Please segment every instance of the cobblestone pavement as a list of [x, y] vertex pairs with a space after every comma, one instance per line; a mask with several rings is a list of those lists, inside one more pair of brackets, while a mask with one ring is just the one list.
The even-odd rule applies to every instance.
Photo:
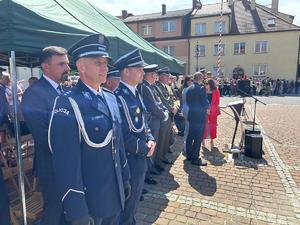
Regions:
[[[262, 225], [267, 224], [300, 224], [300, 125], [300, 97], [273, 97], [271, 98], [259, 98], [269, 104], [267, 106], [257, 103], [257, 127], [262, 130], [264, 139], [263, 148], [264, 152], [263, 159], [257, 160], [242, 155], [234, 161], [229, 153], [223, 153], [224, 145], [230, 143], [234, 128], [234, 122], [231, 110], [226, 107], [219, 118], [218, 135], [216, 142], [216, 148], [202, 148], [201, 155], [209, 162], [207, 167], [192, 166], [181, 153], [183, 141], [182, 137], [177, 137], [176, 142], [173, 146], [175, 152], [168, 157], [176, 160], [173, 166], [166, 166], [166, 170], [162, 175], [154, 177], [160, 184], [153, 186], [145, 186], [150, 191], [145, 196], [145, 200], [141, 202], [137, 214], [137, 225], [150, 224], [176, 225], [181, 224], [239, 224], [243, 225], [254, 224]], [[247, 98], [245, 125], [250, 124], [254, 107], [254, 101]], [[221, 105], [225, 106], [228, 102], [236, 100], [235, 98], [221, 98]], [[238, 131], [236, 143], [240, 140], [242, 132]]]

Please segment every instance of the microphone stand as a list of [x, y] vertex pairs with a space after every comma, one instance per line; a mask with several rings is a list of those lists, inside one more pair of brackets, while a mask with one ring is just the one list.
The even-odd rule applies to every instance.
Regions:
[[255, 101], [254, 110], [253, 125], [253, 131], [255, 130], [255, 126], [256, 114], [256, 108], [257, 102], [259, 102], [264, 105], [268, 105], [257, 98], [252, 95], [251, 95], [244, 91], [238, 88], [237, 87], [237, 91], [241, 93], [247, 97], [250, 97], [254, 99]]

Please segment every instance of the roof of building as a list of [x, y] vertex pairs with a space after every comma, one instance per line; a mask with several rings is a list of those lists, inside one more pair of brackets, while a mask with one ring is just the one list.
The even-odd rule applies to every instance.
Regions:
[[[287, 30], [299, 30], [299, 27], [283, 19], [279, 16], [271, 12], [258, 4], [256, 4], [255, 10], [251, 10], [250, 2], [246, 0], [235, 0], [232, 9], [232, 16], [231, 33], [236, 34], [240, 34], [258, 32], [286, 31]], [[275, 24], [271, 25], [268, 25], [268, 19], [274, 19]]]
[[[292, 30], [296, 30], [300, 29], [300, 27], [296, 26], [286, 19], [293, 16], [279, 12], [275, 14], [272, 12], [270, 8], [263, 6], [259, 4], [256, 4], [255, 10], [251, 10], [250, 3], [251, 5], [251, 1], [247, 0], [235, 0], [232, 6], [229, 6], [228, 2], [224, 2], [223, 7], [223, 15], [232, 14], [231, 27], [231, 34], [240, 34], [262, 32], [283, 31]], [[192, 13], [192, 18], [206, 17], [213, 16], [218, 16], [221, 14], [221, 10], [220, 3], [211, 4], [203, 5], [201, 9], [198, 10], [196, 9], [192, 12], [192, 9], [187, 9], [171, 11], [167, 11], [165, 15], [162, 15], [161, 12], [157, 13], [147, 14], [142, 15], [130, 16], [123, 20], [125, 23], [146, 21], [147, 20], [155, 20], [169, 18], [179, 17], [187, 15], [188, 13]], [[268, 25], [268, 19], [274, 19], [275, 24], [272, 25]]]
[[[281, 12], [276, 12], [276, 15], [282, 19], [287, 21], [289, 22], [293, 22], [293, 21], [295, 17], [294, 15], [288, 14]], [[271, 13], [273, 13], [271, 8], [264, 5], [259, 4], [255, 4], [258, 6]]]
[[191, 9], [182, 9], [184, 10], [166, 11], [166, 15], [165, 13], [163, 16], [161, 12], [157, 13], [155, 13], [139, 15], [130, 16], [123, 20], [123, 22], [127, 23], [131, 22], [135, 22], [147, 20], [151, 20], [164, 19], [178, 17], [184, 16], [191, 12]]
[[[221, 14], [221, 10], [220, 3], [215, 3], [211, 4], [203, 5], [201, 9], [197, 10], [195, 14], [194, 13], [194, 17], [204, 17], [213, 16], [217, 16]], [[228, 7], [228, 2], [224, 2], [223, 7], [223, 14], [231, 14], [231, 10], [229, 6]]]

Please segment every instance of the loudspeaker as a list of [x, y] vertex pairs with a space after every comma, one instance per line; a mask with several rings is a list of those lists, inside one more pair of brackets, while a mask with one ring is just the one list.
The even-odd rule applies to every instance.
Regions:
[[237, 93], [243, 97], [250, 95], [251, 95], [250, 80], [238, 80], [237, 87]]
[[246, 128], [245, 131], [245, 135], [250, 134], [261, 134], [261, 131], [260, 130], [255, 128], [254, 130], [251, 128]]
[[262, 158], [262, 150], [263, 138], [261, 134], [246, 134], [245, 137], [245, 148], [244, 146], [245, 151], [245, 155], [249, 157], [260, 159]]

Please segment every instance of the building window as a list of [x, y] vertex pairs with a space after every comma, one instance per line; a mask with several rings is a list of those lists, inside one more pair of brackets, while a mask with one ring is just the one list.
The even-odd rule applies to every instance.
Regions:
[[240, 42], [238, 43], [234, 43], [234, 54], [236, 55], [241, 54], [245, 54], [245, 42]]
[[[217, 44], [215, 44], [214, 47], [214, 56], [218, 56], [219, 54], [219, 48], [218, 50], [219, 45]], [[224, 44], [220, 44], [221, 55], [224, 55], [225, 51], [224, 50], [224, 46], [225, 48]]]
[[199, 45], [197, 46], [196, 44], [196, 56], [202, 57], [205, 56], [205, 45]]
[[165, 21], [167, 22], [163, 22], [162, 25], [162, 30], [165, 32], [174, 32], [176, 29], [176, 25], [174, 21]]
[[256, 64], [258, 65], [254, 65], [253, 77], [254, 76], [266, 76], [267, 69], [267, 65], [265, 64]]
[[268, 42], [266, 41], [256, 41], [255, 49], [255, 53], [267, 53]]
[[275, 18], [268, 18], [267, 21], [267, 25], [270, 27], [275, 27], [276, 23], [275, 25]]
[[166, 53], [172, 56], [176, 55], [175, 54], [175, 47], [173, 46], [163, 46], [162, 50]]
[[[218, 66], [213, 66], [212, 69], [212, 76], [218, 76]], [[220, 66], [220, 76], [223, 76], [224, 74], [224, 66]]]
[[219, 21], [217, 22], [215, 22], [214, 25], [214, 32], [216, 33], [220, 33], [220, 30], [222, 34], [223, 33], [225, 32], [225, 21], [220, 21], [222, 22]]
[[148, 25], [144, 25], [146, 26], [142, 26], [142, 34], [145, 35], [151, 35], [152, 33], [152, 26]]
[[206, 23], [198, 23], [196, 24], [195, 25], [195, 30], [197, 35], [205, 35], [206, 33]]

